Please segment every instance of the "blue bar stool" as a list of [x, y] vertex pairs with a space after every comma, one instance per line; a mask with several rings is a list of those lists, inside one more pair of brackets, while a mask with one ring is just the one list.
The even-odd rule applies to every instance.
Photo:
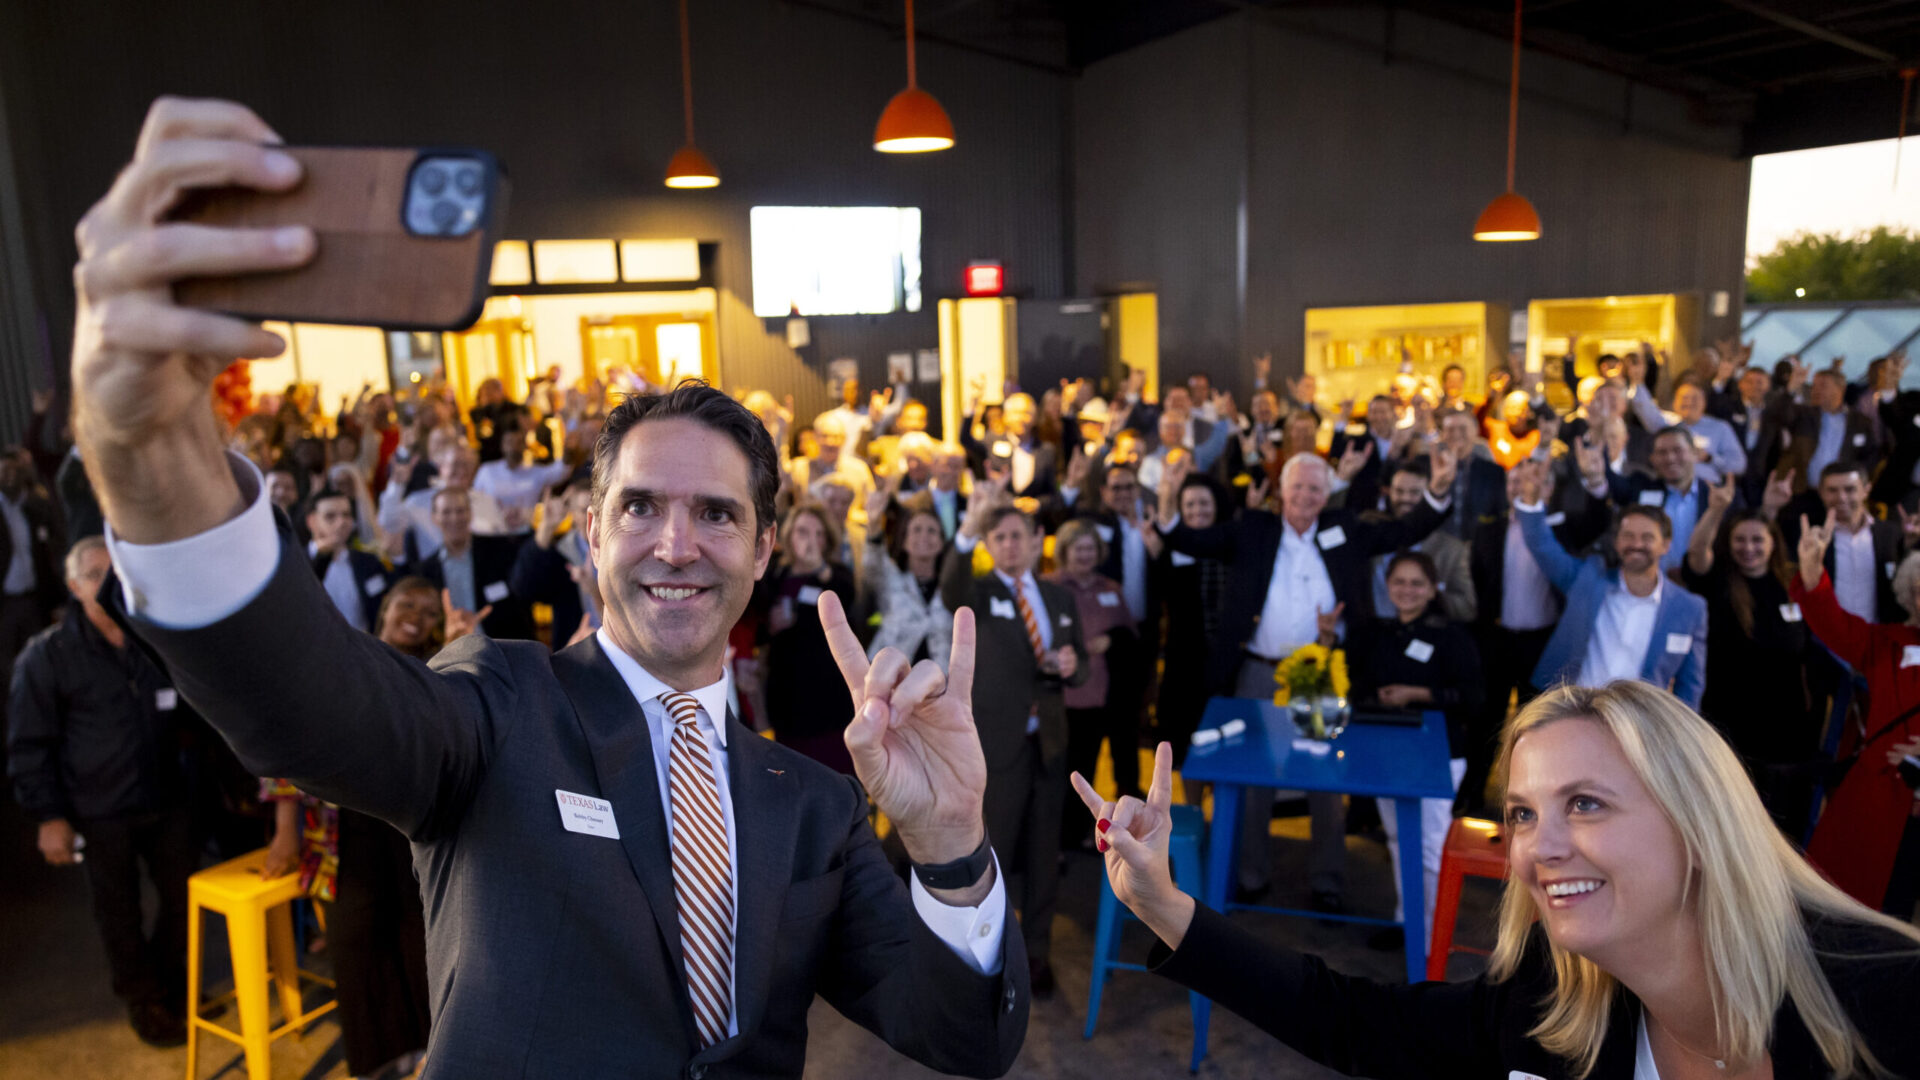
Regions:
[[[1118, 902], [1103, 867], [1100, 877], [1101, 894], [1093, 955], [1084, 1039], [1092, 1039], [1106, 981], [1112, 970], [1146, 972], [1145, 965], [1120, 962], [1117, 957], [1120, 940], [1120, 918], [1132, 919], [1133, 915]], [[1196, 899], [1201, 896], [1205, 877], [1202, 861], [1204, 818], [1199, 807], [1176, 805], [1171, 807], [1172, 825], [1169, 856], [1176, 886]], [[1194, 1038], [1190, 1070], [1196, 1072], [1205, 1055], [1211, 1004], [1198, 993], [1190, 993], [1190, 1006], [1193, 1018]]]

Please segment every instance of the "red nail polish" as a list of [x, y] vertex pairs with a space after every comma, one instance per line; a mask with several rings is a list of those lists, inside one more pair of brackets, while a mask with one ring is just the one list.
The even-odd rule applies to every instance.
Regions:
[[1108, 851], [1110, 846], [1108, 842], [1104, 839], [1100, 839], [1097, 845], [1097, 849], [1100, 853], [1104, 853]]
[[1097, 828], [1102, 834], [1109, 830], [1111, 823], [1109, 819], [1100, 819], [1097, 824]]

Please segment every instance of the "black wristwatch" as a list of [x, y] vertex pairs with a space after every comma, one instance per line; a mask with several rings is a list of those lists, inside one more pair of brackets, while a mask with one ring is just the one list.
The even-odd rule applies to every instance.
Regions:
[[974, 852], [957, 860], [936, 864], [911, 863], [912, 872], [927, 889], [953, 890], [967, 888], [980, 880], [992, 863], [990, 839], [983, 834], [983, 839]]

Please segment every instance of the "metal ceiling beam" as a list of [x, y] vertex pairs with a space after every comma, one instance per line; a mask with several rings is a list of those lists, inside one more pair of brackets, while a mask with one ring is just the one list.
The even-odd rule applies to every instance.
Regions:
[[1725, 5], [1777, 24], [1807, 36], [1888, 64], [1896, 63], [1897, 59], [1893, 54], [1848, 36], [1785, 13], [1775, 11], [1753, 0], [1720, 0]]

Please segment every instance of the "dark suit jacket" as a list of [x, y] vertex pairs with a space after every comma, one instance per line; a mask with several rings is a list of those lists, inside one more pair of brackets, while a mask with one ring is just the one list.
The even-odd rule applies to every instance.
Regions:
[[[1334, 973], [1320, 959], [1263, 941], [1208, 907], [1200, 906], [1177, 952], [1156, 942], [1148, 963], [1154, 970], [1240, 1014], [1303, 1055], [1345, 1074], [1390, 1080], [1574, 1076], [1576, 1064], [1550, 1053], [1529, 1035], [1557, 978], [1544, 931], [1535, 928], [1515, 976], [1498, 984], [1485, 976], [1457, 983], [1385, 984]], [[1914, 942], [1890, 930], [1806, 915], [1815, 955], [1844, 1012], [1892, 1075], [1920, 1074], [1920, 1040], [1911, 1021], [1911, 1000], [1920, 987]], [[1831, 1073], [1795, 1007], [1783, 1002], [1773, 1020], [1769, 1049], [1776, 1077], [1820, 1077]], [[1632, 1080], [1641, 1007], [1630, 993], [1619, 990], [1590, 1080]]]
[[1888, 441], [1886, 465], [1872, 491], [1875, 500], [1891, 504], [1899, 503], [1913, 486], [1912, 475], [1916, 464], [1920, 462], [1920, 391], [1910, 390], [1898, 393], [1893, 400], [1880, 404], [1880, 419]]
[[1328, 454], [1330, 465], [1337, 465], [1350, 444], [1362, 441], [1373, 442], [1373, 451], [1351, 482], [1345, 496], [1345, 507], [1356, 512], [1377, 509], [1384, 486], [1384, 457], [1370, 431], [1355, 435], [1343, 430], [1334, 434]]
[[[867, 824], [868, 802], [855, 782], [725, 719], [739, 864], [735, 1000], [741, 1034], [696, 1052], [663, 808], [650, 735], [639, 705], [594, 638], [555, 654], [535, 643], [466, 636], [425, 666], [330, 617], [330, 604], [295, 548], [283, 544], [280, 566], [262, 593], [236, 614], [204, 629], [175, 631], [137, 620], [134, 627], [162, 654], [184, 696], [203, 712], [256, 774], [291, 777], [305, 791], [386, 820], [411, 838], [426, 911], [433, 1033], [427, 1080], [475, 1077], [800, 1077], [804, 1065], [808, 1008], [816, 994], [902, 1052], [938, 1070], [990, 1077], [1008, 1070], [1025, 1034], [1028, 974], [1020, 934], [1005, 934], [1002, 975], [978, 975], [925, 927]], [[555, 791], [587, 795], [613, 804], [618, 840], [563, 830]]]
[[[531, 543], [530, 538], [474, 535], [471, 542], [476, 610], [492, 605], [493, 610], [480, 626], [489, 637], [530, 640], [537, 636], [528, 598], [512, 591], [510, 584], [520, 543]], [[417, 574], [445, 588], [444, 546], [425, 559], [407, 568], [408, 573]], [[565, 627], [565, 635], [570, 636], [574, 627]]]
[[[353, 575], [360, 597], [365, 624], [355, 628], [370, 633], [377, 633], [378, 611], [386, 589], [396, 579], [379, 556], [350, 546], [347, 550], [348, 563]], [[317, 579], [324, 580], [325, 564], [310, 558], [308, 562], [315, 572]]]
[[[43, 620], [66, 601], [67, 594], [63, 565], [67, 545], [60, 521], [51, 501], [29, 490], [21, 502], [21, 512], [27, 523], [31, 548], [30, 555], [34, 577], [33, 594], [41, 610]], [[14, 553], [12, 532], [0, 523], [0, 577], [11, 563]]]
[[508, 583], [511, 594], [532, 603], [548, 604], [552, 609], [551, 644], [556, 650], [563, 647], [578, 627], [584, 614], [580, 588], [569, 573], [567, 560], [556, 547], [543, 548], [529, 539], [521, 545], [509, 574]]
[[1059, 586], [1035, 578], [1050, 622], [1052, 648], [1071, 645], [1077, 657], [1075, 676], [1064, 681], [1041, 672], [1022, 621], [1004, 613], [1015, 610], [1013, 593], [995, 573], [973, 576], [971, 553], [950, 548], [941, 571], [941, 597], [950, 611], [965, 606], [973, 608], [976, 625], [976, 672], [973, 690], [974, 715], [989, 773], [1009, 767], [1017, 758], [1026, 737], [1026, 721], [1030, 715], [1038, 715], [1042, 758], [1050, 761], [1066, 753], [1068, 735], [1063, 696], [1063, 685], [1081, 685], [1088, 675], [1088, 657], [1073, 595]]
[[[1874, 553], [1874, 576], [1876, 588], [1875, 623], [1904, 624], [1909, 617], [1893, 588], [1893, 574], [1906, 554], [1903, 531], [1899, 521], [1877, 520], [1870, 521]], [[1782, 511], [1778, 520], [1786, 550], [1796, 552], [1801, 533], [1799, 517], [1804, 512], [1810, 522], [1825, 522], [1825, 508], [1816, 496], [1810, 499], [1797, 498]], [[1830, 580], [1833, 576], [1836, 559], [1834, 544], [1829, 543], [1823, 561]]]
[[[1250, 509], [1237, 519], [1197, 531], [1182, 522], [1165, 537], [1170, 548], [1191, 555], [1218, 559], [1229, 564], [1229, 583], [1219, 625], [1220, 640], [1227, 647], [1210, 650], [1207, 663], [1208, 689], [1218, 692], [1229, 686], [1247, 642], [1251, 640], [1264, 607], [1285, 525], [1280, 515]], [[1438, 527], [1444, 517], [1424, 500], [1404, 518], [1364, 517], [1350, 510], [1325, 510], [1318, 517], [1319, 549], [1338, 601], [1346, 605], [1345, 618], [1351, 620], [1372, 615], [1372, 557], [1393, 552], [1421, 539]], [[1325, 539], [1329, 534], [1343, 537], [1339, 543], [1327, 547]]]
[[1465, 538], [1470, 540], [1482, 526], [1504, 521], [1507, 506], [1506, 473], [1496, 462], [1478, 457], [1471, 457], [1458, 465], [1466, 479], [1465, 498], [1456, 497], [1449, 514], [1457, 515], [1465, 528]]
[[[1865, 475], [1870, 479], [1882, 453], [1871, 420], [1856, 409], [1844, 408], [1845, 432], [1835, 463], [1860, 465]], [[1809, 405], [1792, 405], [1784, 427], [1793, 434], [1791, 443], [1780, 456], [1780, 463], [1792, 466], [1796, 472], [1803, 472], [1817, 447], [1820, 431], [1821, 410]], [[1820, 478], [1812, 476], [1806, 478], [1807, 486], [1817, 486]]]

